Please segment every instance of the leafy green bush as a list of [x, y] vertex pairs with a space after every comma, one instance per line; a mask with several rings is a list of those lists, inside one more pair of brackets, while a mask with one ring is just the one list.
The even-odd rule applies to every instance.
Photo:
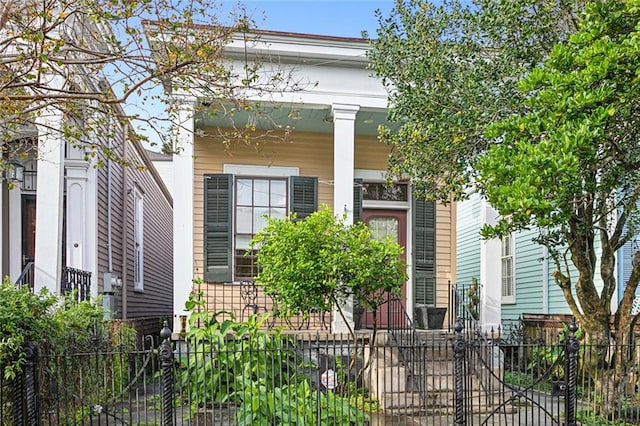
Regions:
[[1, 372], [4, 378], [11, 380], [21, 371], [25, 361], [25, 355], [22, 349], [26, 342], [39, 342], [50, 339], [58, 334], [59, 328], [54, 320], [52, 315], [58, 298], [44, 290], [39, 294], [32, 294], [28, 288], [18, 288], [6, 277], [0, 287], [0, 360]]
[[[236, 420], [238, 425], [309, 424], [334, 424], [338, 425], [361, 424], [365, 413], [354, 406], [349, 400], [331, 392], [322, 392], [311, 387], [310, 380], [303, 370], [314, 366], [304, 362], [295, 351], [295, 340], [281, 334], [281, 329], [271, 330], [263, 327], [268, 315], [251, 315], [246, 322], [236, 322], [233, 313], [224, 311], [214, 312], [205, 311], [198, 295], [192, 295], [187, 305], [188, 310], [194, 309], [189, 319], [190, 329], [186, 335], [190, 350], [180, 361], [180, 382], [185, 395], [191, 403], [191, 413], [209, 404], [230, 402], [237, 405]], [[320, 423], [317, 422], [319, 412], [321, 417]]]
[[391, 297], [400, 295], [402, 286], [407, 278], [402, 246], [391, 239], [375, 239], [365, 223], [347, 224], [335, 216], [326, 205], [320, 210], [309, 215], [303, 220], [297, 220], [294, 215], [281, 219], [268, 219], [268, 225], [251, 240], [252, 247], [259, 249], [257, 259], [260, 269], [255, 281], [262, 286], [265, 293], [276, 298], [281, 316], [289, 317], [301, 313], [330, 311], [334, 307], [340, 308], [340, 303], [350, 296], [360, 306], [372, 312], [375, 320], [378, 309]]

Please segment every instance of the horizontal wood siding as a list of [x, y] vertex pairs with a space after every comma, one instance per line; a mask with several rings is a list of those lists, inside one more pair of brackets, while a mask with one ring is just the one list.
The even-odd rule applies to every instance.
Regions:
[[[300, 176], [318, 176], [319, 203], [323, 203], [332, 208], [333, 200], [333, 134], [294, 133], [287, 143], [265, 143], [257, 148], [241, 145], [233, 146], [230, 152], [226, 152], [222, 144], [209, 138], [195, 138], [194, 153], [195, 158], [194, 175], [194, 276], [202, 276], [203, 268], [203, 180], [205, 174], [222, 173], [224, 164], [243, 164], [267, 166], [298, 167]], [[452, 221], [454, 205], [437, 205], [436, 218], [437, 229], [436, 236], [436, 297], [438, 305], [446, 306], [448, 281], [452, 280], [454, 264], [452, 260], [455, 252], [455, 225]], [[379, 142], [375, 136], [356, 137], [354, 151], [355, 155], [354, 164], [355, 169], [386, 170], [390, 148]], [[211, 300], [217, 300], [218, 304], [228, 304], [233, 296], [225, 297], [226, 302], [222, 303], [219, 299], [220, 295], [210, 295]], [[238, 288], [226, 286], [225, 291], [234, 290]]]
[[[103, 292], [103, 274], [109, 270], [108, 212], [111, 212], [111, 238], [112, 274], [122, 279], [122, 289], [115, 289], [116, 304], [114, 308], [116, 318], [136, 318], [171, 317], [173, 309], [173, 279], [172, 202], [168, 192], [158, 176], [152, 169], [152, 164], [140, 144], [125, 142], [120, 131], [118, 138], [112, 142], [112, 148], [118, 157], [125, 158], [134, 164], [125, 166], [112, 162], [110, 169], [111, 177], [111, 198], [109, 207], [108, 192], [108, 180], [109, 168], [107, 159], [103, 158], [105, 165], [97, 170], [98, 187], [97, 192], [97, 249], [98, 257], [97, 262], [99, 293]], [[143, 226], [144, 232], [144, 292], [133, 292], [133, 195], [130, 191], [135, 187], [143, 194], [144, 212]], [[126, 307], [122, 305], [126, 299]]]
[[[146, 154], [138, 144], [128, 151], [128, 155], [144, 168], [131, 167], [127, 170], [127, 196], [125, 201], [127, 212], [127, 230], [126, 255], [129, 260], [127, 264], [127, 318], [156, 317], [164, 317], [171, 318], [173, 314], [173, 222], [172, 218], [173, 210], [170, 199], [160, 183], [159, 175], [152, 173], [152, 165]], [[144, 291], [134, 291], [134, 196], [128, 190], [135, 187], [142, 194], [143, 202], [143, 287]]]
[[[103, 273], [109, 272], [109, 261], [108, 216], [110, 211], [111, 231], [111, 237], [112, 273], [118, 277], [123, 277], [122, 269], [123, 261], [123, 223], [126, 213], [123, 202], [123, 190], [124, 168], [113, 161], [109, 170], [108, 161], [103, 152], [98, 153], [105, 165], [97, 169], [97, 229], [97, 252], [98, 256], [97, 263], [97, 274], [98, 290], [101, 295], [103, 291]], [[124, 156], [124, 146], [121, 133], [110, 130], [107, 134], [117, 134], [118, 138], [112, 141], [112, 149], [117, 156], [121, 158]], [[108, 192], [108, 177], [111, 173], [111, 198], [109, 207]], [[115, 307], [117, 317], [121, 315], [122, 303], [117, 303]], [[116, 294], [117, 301], [121, 298], [121, 292]]]
[[232, 146], [230, 152], [226, 152], [223, 144], [210, 138], [195, 138], [194, 145], [194, 154], [195, 158], [194, 175], [194, 276], [202, 276], [203, 268], [203, 211], [204, 207], [203, 182], [205, 174], [216, 173], [222, 173], [224, 164], [232, 164], [289, 167], [299, 167], [299, 176], [311, 176], [318, 177], [318, 201], [332, 207], [333, 201], [333, 135], [317, 133], [296, 133], [290, 137], [287, 142], [268, 142], [261, 145], [257, 148], [243, 145]]
[[436, 306], [444, 307], [448, 306], [448, 300], [449, 282], [453, 280], [454, 274], [454, 265], [453, 260], [456, 246], [455, 235], [455, 228], [452, 219], [453, 215], [452, 212], [455, 208], [455, 204], [451, 203], [446, 206], [440, 203], [436, 203], [436, 257], [435, 261], [436, 273]]
[[481, 265], [480, 253], [481, 245], [480, 229], [481, 223], [481, 200], [477, 195], [473, 195], [469, 200], [457, 204], [457, 222], [456, 245], [456, 274], [455, 279], [457, 283], [467, 286], [470, 285], [473, 278], [480, 279]]

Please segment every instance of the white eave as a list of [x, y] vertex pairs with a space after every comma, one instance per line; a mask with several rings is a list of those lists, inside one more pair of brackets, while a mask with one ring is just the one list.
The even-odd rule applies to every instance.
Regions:
[[339, 62], [343, 65], [348, 65], [360, 67], [365, 67], [368, 61], [366, 55], [369, 46], [367, 39], [323, 36], [304, 34], [267, 31], [256, 31], [251, 33], [236, 33], [226, 49], [227, 53], [233, 57], [241, 55], [278, 57], [280, 59], [288, 62], [321, 64], [325, 62]]

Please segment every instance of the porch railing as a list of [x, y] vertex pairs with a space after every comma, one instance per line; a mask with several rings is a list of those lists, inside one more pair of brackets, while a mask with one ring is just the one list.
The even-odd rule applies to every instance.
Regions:
[[19, 288], [28, 287], [33, 293], [34, 287], [34, 262], [28, 262], [24, 267], [20, 275], [16, 281], [16, 286]]
[[77, 301], [86, 301], [90, 300], [91, 292], [91, 272], [81, 270], [69, 267], [64, 267], [62, 271], [61, 284], [61, 292], [63, 295], [74, 294]]

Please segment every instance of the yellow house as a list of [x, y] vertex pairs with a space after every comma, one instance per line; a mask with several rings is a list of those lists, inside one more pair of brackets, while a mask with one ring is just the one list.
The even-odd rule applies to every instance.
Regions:
[[[414, 199], [409, 182], [397, 180], [392, 188], [384, 185], [390, 148], [377, 140], [377, 126], [386, 122], [388, 96], [380, 81], [372, 77], [367, 69], [368, 40], [349, 38], [259, 31], [252, 34], [249, 43], [245, 34], [239, 34], [227, 47], [226, 54], [233, 69], [241, 69], [247, 58], [261, 61], [264, 73], [284, 73], [296, 84], [268, 93], [258, 91], [248, 94], [247, 105], [260, 105], [256, 109], [236, 110], [233, 124], [255, 129], [256, 140], [249, 143], [225, 143], [224, 120], [220, 114], [204, 114], [201, 107], [222, 108], [223, 101], [199, 98], [197, 88], [190, 93], [174, 94], [178, 112], [175, 121], [177, 132], [176, 153], [173, 160], [174, 210], [174, 332], [181, 332], [186, 314], [184, 304], [193, 288], [193, 277], [202, 278], [209, 308], [215, 310], [233, 310], [241, 317], [249, 306], [253, 311], [272, 310], [272, 302], [254, 294], [250, 283], [256, 272], [253, 256], [246, 254], [249, 239], [264, 225], [263, 215], [282, 217], [294, 211], [302, 218], [324, 203], [349, 222], [363, 220], [379, 234], [394, 235], [405, 248], [409, 278], [404, 288], [402, 307], [412, 319], [417, 306], [448, 306], [448, 286], [455, 269], [455, 205], [444, 206]], [[324, 320], [334, 332], [345, 331], [345, 323], [339, 316]], [[357, 326], [367, 327], [366, 317], [354, 320], [351, 309], [346, 309], [346, 320]]]

